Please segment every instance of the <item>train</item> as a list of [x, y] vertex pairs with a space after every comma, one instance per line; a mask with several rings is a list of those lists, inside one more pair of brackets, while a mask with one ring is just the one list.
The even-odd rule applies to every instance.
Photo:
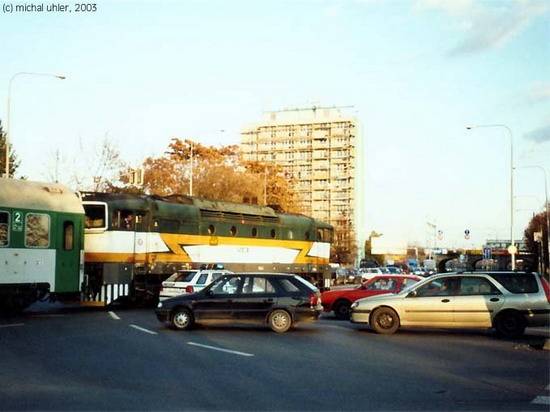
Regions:
[[334, 231], [331, 225], [301, 214], [280, 213], [271, 207], [210, 200], [181, 195], [163, 196], [121, 193], [75, 192], [62, 185], [0, 178], [0, 297], [5, 306], [21, 309], [40, 299], [74, 300], [91, 305], [108, 305], [115, 301], [156, 302], [163, 280], [178, 270], [202, 267], [215, 264], [233, 271], [295, 273], [306, 277], [321, 287], [330, 282], [329, 254]]

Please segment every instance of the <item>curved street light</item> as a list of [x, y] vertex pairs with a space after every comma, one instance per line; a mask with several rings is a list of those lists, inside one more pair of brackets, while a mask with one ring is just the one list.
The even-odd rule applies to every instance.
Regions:
[[5, 147], [5, 177], [9, 178], [10, 157], [9, 141], [11, 137], [10, 130], [11, 123], [10, 119], [11, 105], [11, 93], [13, 82], [16, 77], [25, 75], [30, 76], [40, 76], [53, 77], [62, 80], [66, 79], [66, 76], [48, 73], [32, 72], [18, 72], [13, 75], [10, 79], [8, 87], [7, 105], [6, 120]]
[[477, 128], [493, 128], [497, 127], [501, 128], [505, 128], [508, 132], [510, 139], [510, 229], [511, 247], [510, 249], [512, 270], [515, 270], [516, 266], [515, 261], [516, 261], [515, 256], [517, 252], [515, 248], [513, 231], [514, 225], [514, 196], [513, 173], [514, 169], [513, 160], [513, 135], [511, 129], [507, 126], [503, 124], [488, 124], [486, 125], [477, 125], [467, 126], [466, 129], [471, 130]]

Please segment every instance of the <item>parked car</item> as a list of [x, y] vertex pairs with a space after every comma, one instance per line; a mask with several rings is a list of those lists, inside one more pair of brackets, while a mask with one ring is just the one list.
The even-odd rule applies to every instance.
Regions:
[[371, 279], [375, 277], [376, 276], [384, 274], [390, 274], [389, 270], [388, 270], [384, 267], [376, 267], [374, 268], [361, 268], [359, 273], [360, 273], [362, 280]]
[[368, 325], [378, 333], [389, 334], [394, 333], [402, 326], [438, 327], [447, 328], [495, 328], [500, 335], [507, 337], [516, 337], [522, 335], [527, 326], [544, 326], [550, 323], [550, 286], [547, 280], [535, 273], [515, 272], [462, 272], [449, 274], [436, 274], [395, 295], [376, 296], [358, 300], [351, 305], [351, 321]]
[[339, 319], [349, 319], [350, 307], [352, 303], [359, 299], [376, 295], [400, 292], [403, 288], [413, 284], [421, 280], [419, 276], [405, 275], [392, 275], [376, 274], [375, 276], [357, 287], [342, 289], [337, 289], [323, 292], [321, 296], [322, 300], [322, 304], [325, 312], [329, 312], [334, 311], [335, 316]]
[[162, 284], [159, 298], [162, 300], [172, 297], [188, 293], [198, 292], [212, 282], [225, 274], [234, 273], [229, 271], [221, 269], [212, 270], [181, 270], [175, 273], [165, 280]]
[[156, 310], [157, 317], [161, 322], [168, 323], [175, 329], [184, 330], [191, 328], [195, 323], [206, 322], [235, 322], [252, 321], [261, 324], [266, 324], [274, 331], [280, 333], [285, 332], [298, 322], [316, 320], [322, 310], [320, 292], [315, 286], [297, 275], [285, 274], [248, 273], [244, 274], [226, 274], [199, 292], [175, 297], [160, 302]]

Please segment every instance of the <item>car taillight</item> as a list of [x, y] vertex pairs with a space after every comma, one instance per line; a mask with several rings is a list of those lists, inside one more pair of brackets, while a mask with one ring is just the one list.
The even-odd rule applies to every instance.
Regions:
[[190, 285], [185, 288], [186, 293], [194, 293], [194, 289], [193, 286]]
[[550, 303], [550, 284], [546, 278], [544, 276], [540, 275], [539, 276], [541, 281], [548, 303]]
[[309, 298], [310, 304], [312, 306], [316, 306], [319, 302], [320, 304], [320, 298], [315, 294], [311, 294]]

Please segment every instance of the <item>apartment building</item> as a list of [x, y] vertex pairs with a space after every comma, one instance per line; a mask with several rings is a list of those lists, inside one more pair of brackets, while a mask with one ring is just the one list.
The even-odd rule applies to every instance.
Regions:
[[300, 198], [303, 213], [331, 224], [336, 228], [335, 244], [350, 247], [359, 247], [362, 243], [358, 238], [356, 229], [360, 221], [357, 211], [361, 211], [356, 194], [357, 190], [359, 170], [357, 161], [359, 141], [358, 123], [354, 116], [347, 115], [342, 111], [348, 107], [309, 107], [266, 112], [263, 120], [242, 129], [240, 150], [244, 160], [275, 162], [294, 178], [297, 183], [296, 189]]

